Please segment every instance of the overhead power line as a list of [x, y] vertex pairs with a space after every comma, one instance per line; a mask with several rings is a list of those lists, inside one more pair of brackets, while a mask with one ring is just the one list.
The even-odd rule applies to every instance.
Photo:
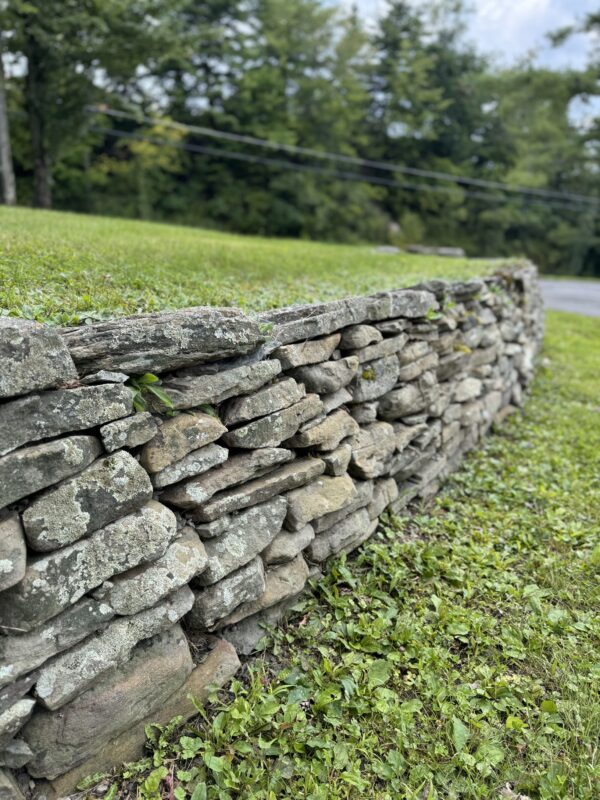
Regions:
[[[491, 203], [499, 203], [506, 202], [506, 198], [487, 193], [462, 190], [458, 187], [437, 186], [432, 184], [408, 182], [353, 172], [336, 170], [279, 159], [258, 156], [238, 151], [226, 150], [179, 141], [171, 141], [130, 131], [103, 127], [93, 125], [90, 130], [110, 137], [149, 142], [157, 146], [171, 147], [176, 149], [227, 159], [259, 164], [296, 171], [323, 175], [335, 179], [360, 182], [404, 189], [417, 192], [428, 192], [449, 195], [461, 199], [465, 196]], [[580, 212], [588, 210], [572, 203], [562, 203], [557, 201], [526, 198], [528, 204]]]
[[235, 133], [163, 119], [142, 114], [135, 114], [102, 106], [87, 106], [89, 113], [101, 113], [111, 117], [165, 127], [218, 139], [287, 152], [291, 154], [306, 156], [385, 171], [427, 178], [462, 185], [499, 190], [505, 192], [566, 201], [600, 208], [600, 198], [576, 193], [522, 186], [515, 186], [501, 182], [406, 166], [303, 147], [265, 139], [248, 135]]

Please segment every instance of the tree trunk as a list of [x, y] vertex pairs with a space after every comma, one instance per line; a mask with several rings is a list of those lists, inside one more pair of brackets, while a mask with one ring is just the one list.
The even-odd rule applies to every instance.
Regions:
[[30, 134], [34, 165], [34, 205], [41, 208], [52, 208], [52, 198], [51, 183], [52, 179], [51, 160], [47, 145], [44, 106], [45, 83], [44, 77], [43, 54], [33, 36], [28, 36], [27, 56], [28, 66], [25, 88], [26, 103], [29, 120]]
[[17, 201], [16, 192], [16, 186], [13, 166], [9, 128], [7, 110], [4, 69], [2, 59], [2, 51], [0, 48], [0, 171], [2, 178], [3, 201], [7, 205], [15, 205]]

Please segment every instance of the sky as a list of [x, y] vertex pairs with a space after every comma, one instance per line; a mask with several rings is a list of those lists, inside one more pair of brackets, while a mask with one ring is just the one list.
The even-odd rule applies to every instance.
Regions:
[[[559, 48], [552, 48], [545, 38], [545, 34], [576, 22], [590, 12], [598, 10], [598, 0], [467, 0], [472, 12], [469, 16], [467, 36], [482, 52], [493, 55], [500, 65], [510, 65], [532, 51], [536, 53], [535, 64], [556, 68], [579, 68], [585, 66], [592, 43], [592, 36], [576, 35]], [[385, 10], [386, 0], [348, 0], [348, 5], [356, 4], [363, 19], [373, 23]], [[425, 5], [429, 0], [412, 0], [416, 4]]]

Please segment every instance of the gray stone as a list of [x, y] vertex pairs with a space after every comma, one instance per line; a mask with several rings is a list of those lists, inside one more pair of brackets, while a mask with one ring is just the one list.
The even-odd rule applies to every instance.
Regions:
[[195, 592], [195, 603], [186, 618], [186, 625], [193, 630], [212, 630], [217, 623], [231, 613], [242, 603], [252, 601], [261, 596], [265, 589], [265, 573], [262, 559], [258, 555], [248, 563], [216, 583]]
[[396, 383], [399, 370], [398, 360], [395, 354], [363, 365], [352, 382], [349, 389], [353, 396], [353, 403], [361, 403], [378, 399], [390, 391]]
[[[289, 450], [281, 448], [263, 448], [251, 452], [233, 456], [223, 465], [181, 485], [168, 490], [162, 496], [163, 500], [179, 508], [188, 509], [193, 509], [206, 502], [217, 493], [261, 476], [270, 472], [279, 465], [291, 461], [295, 455]], [[206, 538], [212, 538], [209, 534]]]
[[461, 381], [455, 386], [453, 394], [453, 401], [461, 403], [476, 399], [482, 393], [482, 382], [476, 378], [468, 377]]
[[114, 620], [99, 634], [86, 640], [60, 655], [41, 669], [35, 692], [39, 702], [47, 708], [55, 710], [69, 702], [89, 688], [105, 674], [127, 662], [134, 648], [141, 640], [150, 638], [161, 632], [170, 628], [189, 611], [193, 604], [194, 597], [190, 587], [184, 586], [160, 604], [131, 616]]
[[304, 487], [293, 490], [287, 495], [288, 507], [285, 523], [287, 529], [293, 531], [298, 530], [317, 518], [340, 509], [354, 498], [356, 494], [354, 484], [350, 477], [346, 476], [334, 477], [323, 476]]
[[23, 697], [30, 691], [38, 677], [37, 672], [28, 673], [26, 677], [17, 680], [0, 689], [0, 713], [2, 713]]
[[311, 542], [315, 535], [313, 527], [309, 524], [299, 530], [294, 532], [282, 530], [275, 538], [262, 554], [263, 559], [267, 565], [271, 565], [283, 563], [290, 561], [298, 555]]
[[141, 412], [104, 425], [100, 429], [100, 434], [105, 448], [109, 453], [122, 448], [133, 448], [144, 444], [154, 437], [159, 429], [156, 419], [148, 412]]
[[410, 325], [410, 321], [403, 319], [391, 319], [376, 323], [376, 329], [377, 329], [384, 334], [389, 335], [396, 335], [405, 331]]
[[203, 543], [193, 529], [187, 527], [183, 529], [181, 537], [173, 542], [162, 556], [156, 561], [116, 576], [97, 591], [102, 600], [110, 606], [118, 615], [133, 615], [154, 605], [182, 586], [188, 583], [206, 567], [208, 559]]
[[35, 550], [45, 552], [67, 545], [92, 532], [135, 510], [152, 497], [152, 485], [147, 474], [133, 457], [125, 451], [118, 451], [95, 462], [79, 474], [46, 491], [32, 502], [22, 515], [23, 524], [29, 545]]
[[328, 453], [323, 453], [321, 457], [325, 464], [325, 475], [338, 476], [343, 475], [347, 470], [351, 457], [352, 449], [350, 443], [342, 443], [339, 447]]
[[341, 338], [339, 344], [340, 350], [358, 350], [381, 341], [383, 337], [381, 332], [375, 327], [367, 324], [361, 324], [347, 328], [342, 331]]
[[216, 494], [206, 503], [194, 510], [191, 518], [205, 522], [216, 519], [224, 514], [261, 503], [288, 490], [304, 485], [312, 479], [323, 473], [325, 466], [322, 460], [314, 457], [296, 460], [277, 469], [264, 476], [241, 485]]
[[95, 631], [103, 627], [114, 615], [112, 608], [104, 602], [85, 597], [46, 624], [28, 633], [0, 637], [0, 686], [3, 686], [32, 671], [54, 656], [78, 643]]
[[398, 376], [398, 382], [413, 381], [427, 371], [436, 369], [440, 360], [436, 352], [431, 352], [426, 355], [400, 368]]
[[208, 373], [203, 375], [174, 377], [163, 381], [162, 385], [177, 409], [186, 409], [208, 404], [218, 404], [229, 398], [257, 390], [281, 372], [281, 363], [275, 359], [269, 359], [255, 364], [236, 367], [212, 374]]
[[222, 418], [227, 426], [231, 426], [271, 414], [286, 408], [302, 400], [306, 393], [305, 388], [297, 383], [293, 378], [285, 378], [280, 381], [260, 389], [253, 394], [235, 398], [228, 401], [221, 410]]
[[231, 515], [226, 514], [221, 517], [211, 522], [195, 522], [191, 523], [201, 539], [209, 539], [220, 535], [225, 532], [231, 523]]
[[432, 352], [430, 344], [422, 341], [410, 341], [398, 354], [398, 360], [401, 367], [407, 366]]
[[376, 480], [373, 492], [373, 498], [367, 507], [367, 512], [371, 520], [376, 520], [397, 498], [399, 493], [396, 481], [391, 477], [386, 479]]
[[322, 563], [332, 556], [345, 552], [350, 552], [371, 536], [376, 531], [378, 520], [370, 521], [367, 510], [363, 508], [353, 513], [324, 532], [317, 535], [306, 550], [307, 557], [311, 562]]
[[340, 341], [341, 336], [338, 332], [324, 338], [285, 345], [276, 349], [274, 355], [280, 360], [282, 367], [286, 370], [301, 366], [323, 362], [329, 360]]
[[286, 445], [296, 448], [311, 448], [320, 451], [334, 451], [346, 437], [355, 435], [359, 431], [358, 423], [344, 410], [339, 408], [317, 425], [304, 432], [299, 433], [286, 441]]
[[440, 358], [436, 372], [439, 382], [450, 380], [467, 368], [470, 360], [468, 351], [455, 351], [447, 355]]
[[420, 471], [431, 459], [435, 454], [435, 448], [433, 447], [424, 451], [421, 451], [409, 445], [401, 454], [396, 456], [390, 468], [390, 473], [398, 483], [406, 480]]
[[248, 617], [277, 604], [288, 598], [297, 596], [303, 589], [310, 574], [306, 563], [301, 555], [297, 555], [293, 560], [281, 565], [272, 567], [266, 572], [264, 592], [256, 600], [243, 602], [227, 617], [218, 622], [217, 629], [233, 625]]
[[25, 800], [24, 796], [15, 779], [10, 772], [0, 768], [0, 800]]
[[352, 402], [352, 395], [344, 386], [340, 389], [333, 393], [320, 396], [323, 404], [323, 412], [327, 415], [341, 406]]
[[160, 557], [177, 534], [177, 525], [174, 513], [153, 500], [140, 509], [66, 548], [36, 559], [28, 565], [25, 576], [21, 582], [0, 594], [0, 627], [26, 632], [60, 613], [111, 576]]
[[355, 495], [350, 501], [337, 511], [329, 513], [312, 521], [312, 526], [316, 534], [318, 534], [330, 528], [356, 511], [369, 505], [373, 499], [374, 485], [374, 481], [368, 481], [358, 480], [354, 482], [356, 491]]
[[104, 370], [100, 370], [97, 372], [80, 378], [80, 383], [83, 385], [92, 385], [98, 383], [126, 383], [129, 379], [129, 375], [123, 372]]
[[73, 436], [27, 447], [14, 451], [0, 458], [0, 508], [47, 487], [77, 473], [90, 464], [103, 451], [99, 440], [92, 436]]
[[93, 687], [62, 708], [59, 713], [39, 708], [23, 731], [23, 737], [36, 755], [27, 767], [34, 777], [54, 778], [81, 763], [95, 753], [101, 751], [104, 743], [154, 712], [162, 709], [174, 691], [182, 685], [191, 673], [193, 665], [186, 639], [180, 627], [176, 626], [136, 646], [128, 662], [100, 678]]
[[353, 418], [361, 425], [370, 423], [376, 421], [377, 415], [378, 404], [375, 400], [370, 402], [358, 403], [351, 406], [350, 411]]
[[277, 625], [296, 601], [299, 595], [295, 595], [244, 619], [235, 625], [231, 626], [220, 631], [219, 635], [232, 644], [239, 654], [247, 656], [259, 649], [268, 636], [268, 629]]
[[98, 386], [82, 387], [71, 389], [59, 389], [30, 395], [0, 404], [0, 456], [27, 443], [93, 427], [130, 414], [132, 409], [132, 394], [129, 389], [121, 384], [106, 384]]
[[387, 471], [391, 457], [395, 450], [396, 446], [393, 427], [387, 422], [375, 422], [361, 428], [358, 434], [351, 439], [352, 452], [349, 470], [352, 475], [366, 480], [381, 476]]
[[148, 372], [161, 372], [200, 362], [207, 362], [251, 352], [263, 339], [256, 322], [245, 316], [240, 310], [231, 308], [193, 307], [170, 312], [155, 313], [116, 319], [84, 326], [63, 330], [64, 339], [80, 374], [90, 374], [102, 369], [123, 371], [129, 374], [140, 374]]
[[246, 564], [266, 548], [280, 531], [286, 511], [286, 500], [282, 497], [276, 497], [269, 501], [253, 507], [235, 517], [230, 527], [222, 536], [206, 541], [205, 545], [208, 558], [208, 566], [194, 581], [195, 585], [208, 586], [217, 582], [233, 571]]
[[314, 365], [298, 367], [292, 371], [293, 376], [300, 382], [304, 384], [309, 391], [321, 394], [330, 394], [348, 385], [356, 373], [359, 363], [356, 357], [352, 356], [333, 361], [329, 361]]
[[295, 433], [303, 422], [315, 417], [321, 412], [322, 406], [320, 398], [315, 394], [310, 394], [293, 405], [246, 424], [224, 435], [223, 440], [231, 447], [250, 449], [268, 447], [275, 447]]
[[230, 452], [225, 448], [213, 443], [191, 452], [179, 461], [172, 464], [156, 473], [152, 474], [151, 479], [155, 488], [161, 488], [171, 484], [177, 483], [187, 478], [202, 474], [226, 462]]
[[140, 462], [145, 469], [152, 474], [159, 472], [169, 466], [178, 462], [191, 452], [199, 449], [219, 439], [227, 429], [217, 417], [197, 411], [180, 414], [164, 422], [153, 439], [145, 445], [141, 453]]
[[427, 372], [422, 375], [416, 383], [412, 383], [390, 392], [381, 399], [378, 411], [380, 417], [385, 420], [393, 420], [415, 414], [424, 410], [433, 402], [437, 395], [437, 383], [434, 374]]
[[0, 751], [0, 767], [6, 767], [14, 769], [18, 769], [23, 767], [29, 762], [34, 755], [28, 745], [22, 739], [14, 739], [3, 747]]
[[352, 353], [358, 359], [361, 364], [367, 362], [373, 361], [390, 355], [397, 354], [405, 345], [408, 340], [408, 336], [404, 332], [394, 337], [385, 339], [373, 344], [369, 345]]
[[0, 591], [4, 591], [18, 583], [24, 577], [26, 569], [27, 550], [23, 531], [18, 514], [12, 514], [4, 518], [0, 518]]
[[30, 717], [36, 704], [34, 699], [30, 698], [23, 698], [1, 714], [0, 715], [0, 749], [6, 746], [21, 729]]
[[27, 320], [10, 317], [0, 317], [0, 362], [2, 366], [0, 373], [0, 400], [52, 387], [78, 379], [77, 371], [66, 346], [55, 328]]
[[428, 430], [427, 424], [411, 425], [406, 425], [401, 422], [392, 423], [396, 448], [397, 452], [402, 452], [414, 440]]

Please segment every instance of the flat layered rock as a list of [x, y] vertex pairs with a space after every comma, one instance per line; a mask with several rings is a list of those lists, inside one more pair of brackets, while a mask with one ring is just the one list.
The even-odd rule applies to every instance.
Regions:
[[279, 533], [267, 548], [263, 551], [262, 557], [268, 566], [289, 562], [305, 549], [315, 536], [314, 528], [309, 524], [299, 530], [294, 532], [283, 530]]
[[340, 409], [335, 411], [318, 424], [306, 431], [297, 434], [285, 442], [293, 448], [310, 448], [319, 451], [331, 451], [336, 449], [343, 439], [358, 433], [359, 428], [357, 422], [344, 410]]
[[316, 537], [306, 550], [307, 557], [311, 562], [322, 563], [332, 556], [345, 552], [350, 552], [369, 538], [376, 531], [378, 524], [378, 520], [370, 521], [367, 509], [360, 509]]
[[96, 461], [76, 476], [68, 479], [36, 498], [22, 515], [23, 524], [29, 545], [36, 551], [46, 552], [67, 545], [92, 532], [135, 510], [152, 497], [152, 485], [147, 474], [133, 457], [125, 451], [119, 451]]
[[16, 585], [0, 594], [0, 627], [25, 632], [29, 631], [73, 605], [87, 593], [114, 575], [160, 557], [177, 534], [177, 524], [173, 512], [155, 501], [150, 501], [139, 510], [115, 522], [68, 547], [36, 559], [28, 565], [24, 578]]
[[202, 474], [226, 462], [230, 453], [226, 448], [213, 443], [191, 452], [179, 461], [151, 475], [152, 484], [157, 488], [161, 488], [181, 481], [187, 478]]
[[17, 680], [0, 689], [0, 714], [6, 710], [16, 702], [24, 697], [31, 689], [37, 679], [37, 672], [32, 672], [25, 677]]
[[398, 360], [401, 367], [407, 366], [432, 352], [432, 349], [429, 343], [422, 341], [410, 341], [398, 354]]
[[227, 429], [216, 416], [197, 411], [178, 415], [163, 422], [154, 438], [146, 444], [140, 455], [140, 463], [149, 473], [157, 473], [169, 466], [178, 462], [191, 452], [199, 449], [218, 440]]
[[350, 412], [353, 418], [361, 425], [370, 423], [376, 421], [377, 415], [378, 404], [376, 401], [358, 403], [351, 405]]
[[437, 382], [434, 373], [424, 373], [418, 382], [409, 384], [390, 392], [380, 400], [378, 413], [381, 418], [389, 421], [417, 414], [427, 409], [437, 396]]
[[396, 356], [392, 355], [363, 365], [350, 385], [349, 390], [352, 394], [354, 403], [363, 403], [378, 399], [390, 391], [396, 385], [399, 368], [399, 364]]
[[[206, 502], [217, 493], [255, 478], [268, 473], [279, 465], [293, 460], [294, 454], [289, 450], [281, 448], [263, 448], [251, 452], [233, 456], [223, 465], [181, 485], [164, 492], [162, 496], [163, 500], [179, 508], [188, 509], [193, 509]], [[205, 538], [213, 538], [208, 534]]]
[[288, 490], [305, 484], [322, 473], [325, 467], [324, 462], [316, 457], [296, 460], [277, 469], [264, 476], [244, 484], [216, 494], [207, 502], [195, 509], [192, 515], [192, 519], [206, 522], [216, 519], [224, 514], [261, 503]]
[[353, 437], [350, 443], [352, 450], [349, 471], [353, 476], [367, 480], [382, 476], [387, 471], [391, 457], [396, 448], [394, 429], [388, 422], [375, 422], [361, 428], [357, 435]]
[[203, 571], [207, 564], [208, 557], [202, 542], [193, 529], [187, 527], [183, 529], [181, 537], [170, 544], [163, 556], [148, 565], [142, 566], [116, 576], [98, 590], [101, 599], [120, 615], [133, 615], [156, 604], [181, 587], [189, 583], [192, 579]]
[[404, 382], [414, 380], [424, 373], [431, 370], [436, 370], [439, 362], [439, 358], [436, 352], [431, 352], [400, 368], [398, 376], [398, 382]]
[[301, 366], [323, 362], [328, 360], [340, 342], [340, 333], [335, 333], [323, 338], [300, 342], [296, 344], [290, 344], [279, 347], [274, 352], [274, 356], [279, 359], [284, 370], [286, 370]]
[[339, 447], [329, 452], [321, 454], [321, 457], [325, 464], [325, 474], [332, 476], [339, 476], [344, 474], [347, 470], [352, 453], [352, 449], [350, 443], [342, 443]]
[[316, 534], [319, 534], [329, 529], [359, 509], [366, 507], [372, 502], [374, 491], [374, 481], [369, 481], [359, 480], [354, 482], [356, 492], [354, 496], [350, 501], [337, 511], [331, 512], [313, 520], [311, 524]]
[[18, 701], [7, 710], [0, 714], [0, 748], [2, 748], [11, 741], [16, 734], [20, 731], [31, 715], [35, 706], [35, 700], [31, 698], [25, 698]]
[[101, 427], [100, 434], [102, 441], [107, 452], [111, 452], [123, 448], [133, 448], [144, 444], [154, 437], [158, 430], [158, 423], [150, 412], [141, 412], [107, 424]]
[[14, 451], [0, 458], [0, 508], [41, 490], [79, 472], [94, 461], [103, 452], [98, 438], [91, 436], [73, 436], [27, 447]]
[[424, 423], [416, 425], [406, 425], [400, 422], [393, 422], [392, 426], [394, 433], [394, 438], [396, 446], [396, 450], [400, 453], [417, 438], [427, 432], [428, 428], [428, 425]]
[[300, 529], [313, 520], [324, 515], [338, 510], [351, 501], [356, 496], [356, 490], [352, 479], [347, 476], [333, 477], [323, 476], [304, 487], [292, 491], [287, 494], [288, 508], [285, 523], [286, 529], [294, 531]]
[[392, 478], [378, 480], [375, 482], [372, 500], [367, 507], [367, 512], [371, 520], [375, 520], [398, 498], [399, 492], [396, 481]]
[[264, 340], [257, 324], [238, 309], [205, 307], [194, 307], [171, 312], [155, 313], [117, 319], [63, 330], [64, 340], [80, 373], [85, 376], [103, 369], [123, 371], [128, 374], [140, 374], [148, 372], [161, 372], [192, 364], [213, 361], [250, 352]]
[[381, 341], [383, 337], [382, 333], [374, 326], [365, 324], [350, 326], [342, 331], [339, 347], [342, 351], [351, 350], [358, 350]]
[[255, 364], [239, 366], [219, 372], [196, 375], [174, 377], [163, 381], [163, 387], [171, 399], [176, 409], [188, 409], [207, 404], [218, 404], [232, 397], [249, 393], [255, 391], [263, 386], [281, 372], [281, 363], [275, 359], [269, 359]]
[[132, 409], [132, 395], [129, 389], [121, 384], [104, 384], [104, 385], [55, 390], [33, 394], [7, 402], [0, 406], [0, 456], [25, 444], [93, 427], [129, 415]]
[[77, 371], [64, 341], [55, 328], [27, 320], [3, 316], [0, 320], [0, 362], [2, 366], [0, 373], [0, 400], [57, 386], [78, 379]]
[[234, 611], [237, 606], [245, 602], [250, 602], [261, 596], [265, 589], [265, 573], [262, 559], [258, 555], [248, 563], [225, 577], [216, 583], [195, 592], [195, 603], [186, 618], [186, 625], [193, 630], [207, 631], [212, 630], [217, 623]]
[[38, 701], [47, 708], [56, 710], [75, 698], [112, 670], [125, 664], [129, 659], [134, 648], [141, 640], [150, 638], [171, 627], [189, 611], [193, 604], [193, 592], [185, 585], [158, 605], [131, 616], [114, 620], [103, 631], [68, 650], [41, 668], [35, 691]]
[[352, 402], [352, 396], [345, 386], [330, 394], [322, 395], [321, 398], [323, 406], [323, 412], [327, 415], [341, 406]]
[[303, 423], [317, 416], [322, 411], [322, 403], [317, 394], [309, 394], [298, 402], [288, 407], [251, 422], [225, 434], [222, 439], [228, 446], [247, 449], [270, 447], [275, 447], [294, 434]]
[[235, 398], [227, 402], [221, 410], [221, 414], [224, 422], [229, 427], [277, 412], [290, 406], [302, 400], [306, 393], [305, 388], [297, 383], [293, 378], [286, 378], [271, 385], [264, 387], [253, 394]]
[[208, 559], [208, 567], [193, 581], [197, 586], [210, 586], [246, 564], [266, 548], [280, 531], [286, 512], [287, 504], [284, 497], [276, 497], [269, 501], [253, 507], [234, 518], [230, 527], [222, 536], [205, 542]]
[[22, 739], [13, 739], [0, 750], [0, 767], [8, 767], [14, 769], [19, 769], [23, 767], [29, 762], [34, 755], [28, 745]]
[[25, 538], [19, 516], [15, 513], [0, 519], [0, 591], [4, 591], [18, 583], [24, 577], [26, 569], [27, 551]]
[[408, 336], [402, 333], [396, 336], [378, 341], [378, 342], [367, 346], [361, 349], [354, 351], [353, 354], [358, 359], [361, 364], [385, 357], [400, 352], [408, 340]]
[[293, 370], [292, 373], [296, 380], [304, 384], [308, 391], [320, 394], [329, 394], [335, 392], [349, 384], [356, 373], [359, 362], [353, 355], [336, 361], [329, 361], [314, 365], [299, 367]]

